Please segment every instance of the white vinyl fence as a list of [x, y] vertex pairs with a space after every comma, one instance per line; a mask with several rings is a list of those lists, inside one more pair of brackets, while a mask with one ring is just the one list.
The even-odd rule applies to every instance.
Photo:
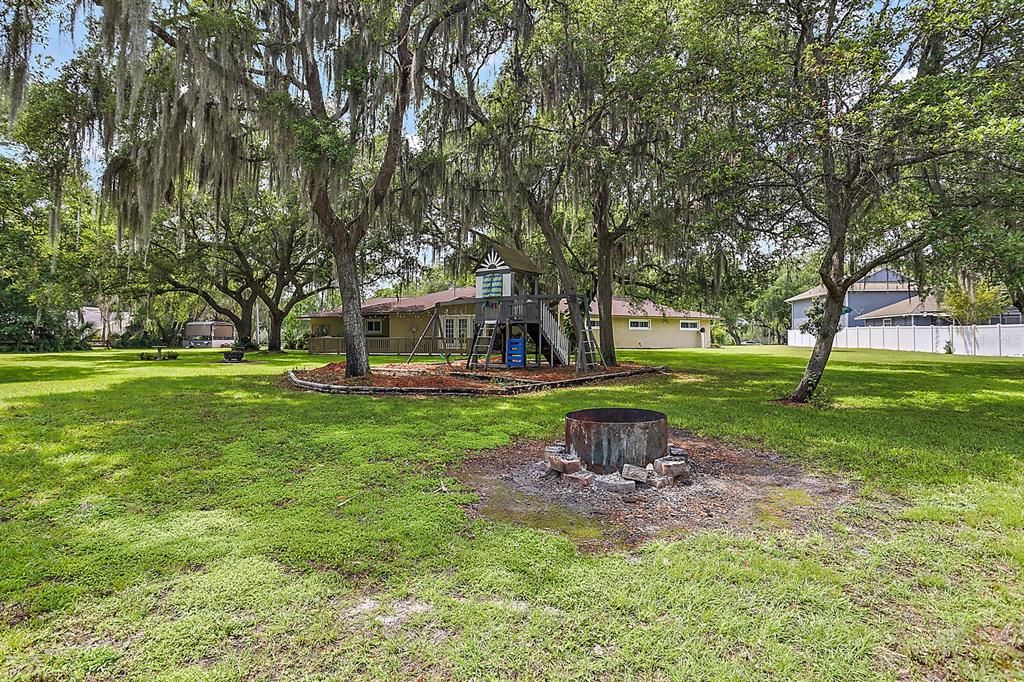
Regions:
[[[833, 343], [833, 348], [866, 349], [877, 349], [941, 353], [945, 352], [946, 343], [951, 340], [954, 354], [965, 355], [1007, 356], [1024, 357], [1024, 324], [1003, 325], [951, 326], [880, 326], [845, 328], [839, 331]], [[788, 345], [811, 347], [815, 342], [815, 336], [796, 330], [788, 330]]]

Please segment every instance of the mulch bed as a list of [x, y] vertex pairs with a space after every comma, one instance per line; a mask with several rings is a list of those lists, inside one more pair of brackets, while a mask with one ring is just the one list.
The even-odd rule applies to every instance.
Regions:
[[632, 364], [626, 364], [611, 368], [600, 368], [578, 376], [572, 367], [555, 367], [481, 370], [467, 368], [461, 363], [423, 363], [375, 365], [369, 377], [345, 378], [345, 363], [331, 363], [322, 367], [306, 370], [295, 370], [288, 373], [289, 382], [297, 388], [330, 393], [389, 393], [455, 395], [509, 395], [531, 391], [626, 378], [660, 371], [661, 368]]
[[[806, 532], [858, 497], [854, 484], [832, 476], [810, 474], [777, 453], [735, 447], [673, 428], [670, 433], [671, 444], [688, 449], [694, 470], [693, 485], [678, 484], [660, 490], [644, 486], [629, 494], [614, 493], [594, 486], [577, 489], [549, 472], [543, 461], [543, 447], [552, 443], [531, 441], [476, 453], [448, 472], [481, 495], [470, 508], [471, 513], [496, 520], [547, 529], [567, 535], [586, 551], [606, 551], [630, 547], [656, 537], [663, 538], [700, 530], [723, 529], [748, 532], [760, 529], [787, 529], [797, 532]], [[592, 532], [577, 534], [567, 527], [567, 517]]]
[[432, 388], [445, 389], [488, 388], [491, 384], [481, 380], [454, 376], [435, 370], [419, 372], [405, 371], [387, 366], [375, 367], [372, 376], [350, 379], [345, 377], [345, 363], [332, 363], [319, 368], [294, 372], [302, 380], [330, 385], [399, 388]]

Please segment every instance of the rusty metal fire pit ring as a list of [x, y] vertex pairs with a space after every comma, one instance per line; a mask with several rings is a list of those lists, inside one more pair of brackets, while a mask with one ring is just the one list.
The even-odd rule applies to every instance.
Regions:
[[590, 470], [599, 473], [610, 473], [619, 471], [625, 463], [643, 467], [668, 453], [668, 429], [667, 416], [663, 413], [651, 410], [631, 408], [594, 408], [571, 412], [566, 415], [565, 428], [565, 442], [567, 450], [578, 457]]

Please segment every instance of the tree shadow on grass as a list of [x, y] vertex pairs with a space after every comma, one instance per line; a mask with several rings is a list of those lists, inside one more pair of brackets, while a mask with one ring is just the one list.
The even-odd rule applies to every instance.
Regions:
[[[771, 362], [737, 370], [708, 363], [699, 368], [703, 381], [670, 376], [502, 398], [404, 398], [308, 394], [282, 388], [279, 376], [238, 375], [126, 378], [115, 386], [82, 393], [51, 393], [22, 399], [0, 431], [2, 544], [0, 600], [14, 599], [40, 609], [64, 605], [83, 591], [116, 589], [147, 576], [237, 553], [266, 553], [299, 570], [314, 568], [350, 577], [391, 575], [444, 567], [469, 539], [470, 522], [459, 505], [471, 499], [444, 477], [444, 466], [475, 450], [496, 447], [517, 436], [558, 438], [566, 412], [585, 407], [628, 405], [665, 411], [672, 425], [788, 453], [804, 461], [900, 489], [1019, 477], [1024, 440], [1018, 417], [1024, 410], [1024, 394], [998, 364], [979, 363], [974, 372], [951, 376], [934, 373], [889, 376], [838, 363], [829, 371], [839, 399], [852, 407], [826, 410], [780, 406], [769, 401], [789, 384], [797, 360], [776, 358]], [[995, 384], [1006, 394], [979, 401], [970, 395]]]
[[112, 371], [97, 365], [60, 366], [20, 367], [5, 364], [0, 366], [0, 385], [18, 383], [63, 381], [90, 378], [102, 373]]
[[805, 355], [788, 350], [773, 349], [758, 354], [648, 352], [635, 354], [635, 359], [659, 363], [685, 372], [692, 367], [705, 381], [679, 383], [679, 397], [666, 397], [666, 410], [677, 424], [691, 423], [705, 433], [738, 437], [898, 490], [911, 486], [969, 482], [973, 479], [996, 481], [1019, 478], [1024, 460], [1024, 419], [1024, 362], [1018, 359], [929, 357], [922, 354], [854, 351], [835, 353], [822, 383], [833, 409], [775, 404], [772, 399], [789, 395], [804, 369]]

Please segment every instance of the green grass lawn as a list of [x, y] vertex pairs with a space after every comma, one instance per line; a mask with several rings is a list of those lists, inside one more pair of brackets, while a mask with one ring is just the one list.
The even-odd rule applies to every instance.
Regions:
[[[0, 356], [0, 678], [9, 679], [235, 680], [240, 679], [877, 679], [1024, 678], [1024, 360], [836, 350], [826, 378], [831, 408], [795, 408], [771, 402], [796, 384], [807, 352], [799, 349], [745, 348], [629, 354], [628, 359], [667, 365], [686, 374], [625, 385], [597, 386], [509, 398], [416, 399], [308, 394], [283, 389], [279, 378], [287, 368], [320, 365], [327, 359], [296, 352], [242, 365], [216, 364], [216, 353], [186, 350], [176, 362], [144, 363], [132, 351]], [[828, 470], [862, 482], [862, 500], [800, 534], [772, 523], [743, 533], [703, 532], [618, 553], [587, 556], [558, 534], [471, 518], [462, 507], [475, 497], [444, 473], [447, 466], [516, 437], [555, 437], [570, 409], [622, 403], [666, 411], [673, 425], [734, 442], [778, 450], [811, 469]]]

